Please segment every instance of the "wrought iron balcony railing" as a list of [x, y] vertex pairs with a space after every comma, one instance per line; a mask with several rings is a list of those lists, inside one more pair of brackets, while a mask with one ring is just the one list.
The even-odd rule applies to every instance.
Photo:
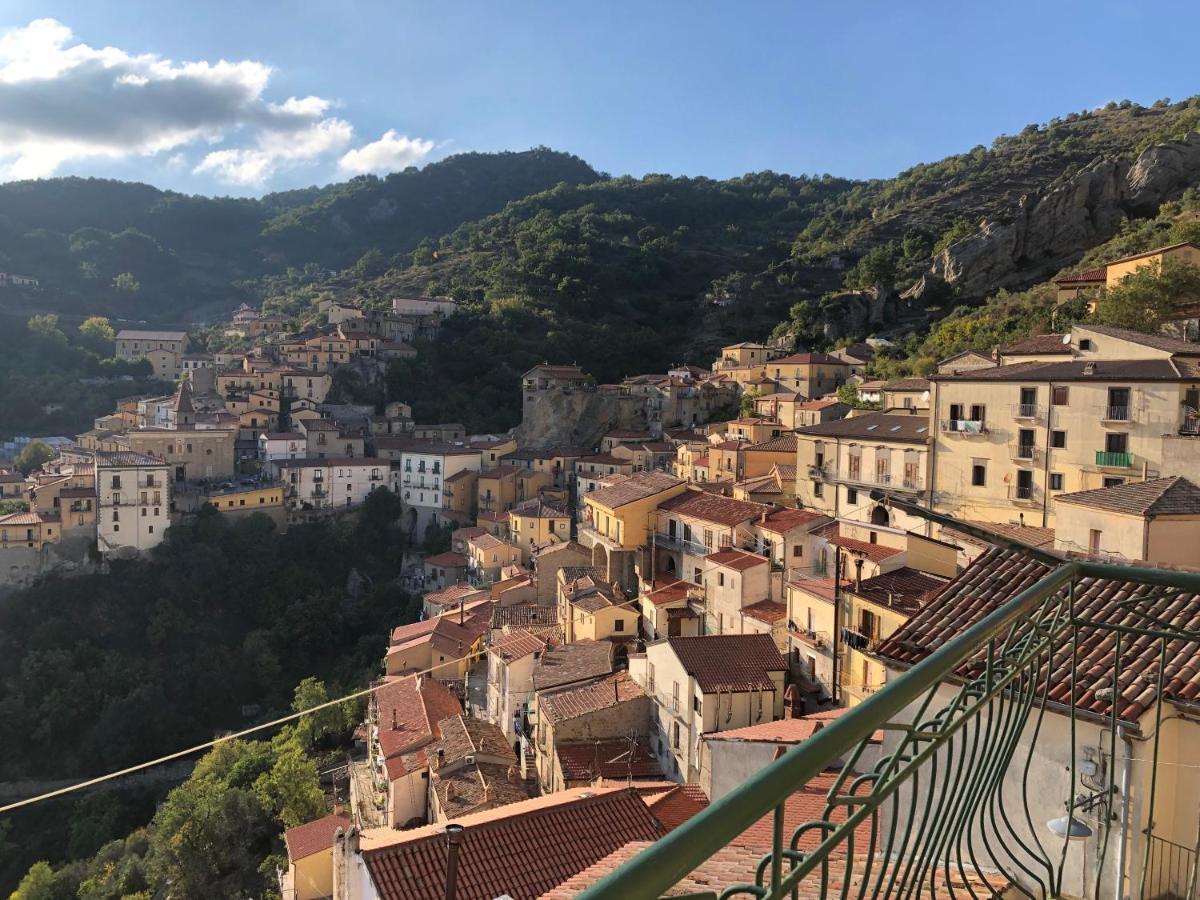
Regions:
[[[979, 597], [976, 615], [908, 668], [890, 674], [885, 685], [862, 691], [861, 701], [579, 895], [584, 900], [655, 898], [682, 892], [694, 898], [942, 898], [1108, 896], [1157, 898], [1195, 896], [1195, 848], [1174, 842], [1195, 839], [1197, 820], [1194, 798], [1186, 799], [1189, 820], [1165, 834], [1179, 819], [1174, 786], [1197, 757], [1176, 755], [1169, 727], [1182, 728], [1163, 707], [1193, 695], [1191, 656], [1200, 657], [1200, 574], [1067, 559], [998, 538], [996, 544], [1021, 552], [1030, 572], [1026, 587], [997, 604]], [[824, 797], [822, 815], [807, 821], [788, 820], [788, 799], [799, 792]], [[763, 822], [771, 850], [757, 858], [742, 833]], [[1080, 659], [1094, 659], [1098, 645], [1111, 655], [1111, 671], [1084, 670]], [[1146, 710], [1130, 722], [1118, 695]], [[731, 871], [746, 872], [744, 883], [713, 883]], [[687, 876], [716, 856], [713, 866], [691, 881]], [[1109, 713], [1094, 711], [1107, 692]]]

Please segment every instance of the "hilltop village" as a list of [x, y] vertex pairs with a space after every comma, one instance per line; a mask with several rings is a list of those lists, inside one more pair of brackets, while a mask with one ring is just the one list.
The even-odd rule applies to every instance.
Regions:
[[[0, 568], [12, 584], [94, 557], [134, 556], [156, 546], [172, 526], [208, 506], [225, 516], [267, 513], [281, 526], [356, 510], [374, 490], [394, 493], [413, 542], [445, 533], [449, 550], [411, 557], [405, 580], [422, 598], [420, 620], [395, 623], [359, 735], [362, 754], [347, 767], [345, 789], [329, 815], [289, 830], [281, 893], [288, 898], [441, 896], [448, 823], [460, 823], [474, 836], [457, 876], [484, 895], [572, 896], [885, 686], [915, 651], [905, 628], [936, 600], [954, 599], [964, 573], [1001, 563], [992, 545], [1056, 550], [1065, 556], [1171, 567], [1200, 567], [1200, 348], [1191, 311], [1155, 335], [1090, 323], [941, 361], [931, 376], [882, 382], [868, 374], [882, 342], [804, 353], [785, 342], [747, 340], [724, 347], [708, 368], [682, 366], [602, 385], [569, 360], [549, 360], [522, 375], [522, 422], [506, 434], [469, 434], [459, 422], [417, 423], [405, 402], [376, 408], [326, 402], [336, 369], [378, 372], [391, 359], [416, 357], [413, 341], [455, 326], [455, 303], [441, 298], [396, 298], [387, 312], [326, 301], [319, 333], [288, 335], [283, 320], [243, 306], [231, 322], [257, 342], [242, 354], [194, 354], [183, 331], [123, 330], [115, 336], [117, 358], [146, 358], [173, 391], [125, 400], [32, 473], [0, 473], [3, 498], [28, 501], [28, 510], [0, 517]], [[1200, 248], [1182, 243], [1059, 282], [1064, 303], [1169, 257], [1200, 265]], [[770, 817], [745, 833], [732, 880], [754, 880], [753, 863], [772, 846]], [[819, 815], [832, 773], [785, 809], [788, 829]]]

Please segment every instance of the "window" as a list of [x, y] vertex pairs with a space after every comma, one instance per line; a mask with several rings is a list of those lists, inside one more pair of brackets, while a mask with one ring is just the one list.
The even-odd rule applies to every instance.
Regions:
[[1055, 448], [1062, 449], [1067, 447], [1067, 436], [1065, 431], [1059, 430], [1055, 430], [1051, 432], [1051, 447]]
[[1051, 491], [1059, 491], [1063, 490], [1063, 477], [1062, 473], [1051, 473], [1049, 477], [1049, 486]]
[[792, 556], [795, 558], [802, 558], [803, 554], [803, 546], [799, 544], [793, 546], [792, 551]]
[[693, 698], [693, 711], [697, 713], [701, 712], [701, 701], [699, 697], [694, 695]]
[[614, 631], [619, 632], [623, 632], [625, 629], [625, 624], [624, 619], [615, 619], [614, 622]]
[[672, 741], [674, 749], [680, 749], [680, 726], [678, 722], [672, 722]]
[[1081, 351], [1090, 351], [1094, 349], [1094, 343], [1089, 339], [1084, 338], [1079, 340], [1078, 346]]
[[724, 573], [719, 571], [718, 576], [718, 586], [724, 586], [725, 580]]
[[1064, 406], [1068, 405], [1069, 399], [1069, 390], [1068, 386], [1054, 386], [1052, 393], [1052, 404], [1056, 406]]
[[986, 486], [986, 462], [978, 461], [972, 464], [971, 482], [973, 486]]
[[1122, 454], [1128, 452], [1128, 434], [1124, 432], [1114, 432], [1105, 434], [1105, 449], [1107, 453], [1114, 454]]
[[1095, 529], [1091, 529], [1089, 533], [1089, 551], [1093, 553], [1097, 553], [1101, 550], [1102, 531]]
[[111, 486], [113, 490], [119, 490], [121, 487], [121, 477], [118, 475], [112, 475]]
[[857, 504], [858, 498], [858, 493], [856, 489], [847, 487], [846, 492], [846, 499], [847, 503], [852, 505]]
[[1119, 486], [1124, 483], [1125, 479], [1118, 477], [1106, 477], [1103, 481], [1103, 487], [1107, 488]]
[[694, 569], [694, 583], [698, 585], [702, 583], [702, 570], [698, 567]]
[[823, 497], [823, 484], [818, 481], [813, 481], [813, 493], [814, 497], [821, 498]]

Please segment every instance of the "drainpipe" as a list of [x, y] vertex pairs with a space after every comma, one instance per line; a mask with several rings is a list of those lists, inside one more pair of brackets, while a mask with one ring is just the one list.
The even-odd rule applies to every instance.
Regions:
[[1043, 495], [1042, 528], [1048, 527], [1048, 510], [1050, 495], [1049, 484], [1051, 441], [1051, 429], [1054, 385], [1052, 381], [1048, 385], [1049, 394], [1047, 405], [1045, 459], [1043, 470], [1043, 482], [1044, 486]]
[[[932, 410], [930, 425], [931, 434], [928, 440], [928, 458], [927, 462], [928, 492], [928, 507], [931, 512], [934, 508], [938, 438], [937, 436], [940, 432], [939, 407], [938, 395], [939, 383], [935, 380], [933, 381]], [[933, 521], [926, 519], [925, 526], [926, 537], [932, 538]]]
[[1126, 851], [1130, 818], [1130, 789], [1133, 749], [1133, 742], [1124, 726], [1119, 726], [1118, 733], [1124, 745], [1125, 755], [1123, 762], [1120, 788], [1122, 805], [1120, 835], [1117, 849], [1116, 868], [1117, 875], [1114, 891], [1114, 900], [1123, 900], [1124, 895], [1123, 890], [1125, 875]]
[[456, 900], [457, 884], [457, 875], [460, 851], [464, 829], [463, 825], [456, 823], [451, 823], [446, 826], [447, 854], [447, 866], [444, 899], [449, 900]]

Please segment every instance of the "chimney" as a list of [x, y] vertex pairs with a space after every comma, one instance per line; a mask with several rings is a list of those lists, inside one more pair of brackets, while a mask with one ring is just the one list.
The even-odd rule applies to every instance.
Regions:
[[1020, 527], [1025, 527], [1024, 514], [1022, 511], [1019, 515], [1019, 521]]
[[459, 624], [463, 626], [465, 619], [465, 600], [461, 597], [459, 603], [460, 620]]
[[862, 571], [864, 563], [864, 559], [860, 557], [855, 560], [855, 567], [856, 571], [855, 578], [855, 587], [856, 591], [861, 589], [862, 577]]
[[465, 829], [461, 824], [451, 823], [446, 826], [447, 852], [447, 867], [444, 900], [456, 900], [456, 891], [459, 856]]
[[395, 708], [392, 708], [391, 713], [391, 730], [398, 730], [397, 716], [397, 712]]
[[439, 770], [444, 764], [445, 758], [445, 751], [443, 747], [439, 747], [437, 753], [437, 761]]

